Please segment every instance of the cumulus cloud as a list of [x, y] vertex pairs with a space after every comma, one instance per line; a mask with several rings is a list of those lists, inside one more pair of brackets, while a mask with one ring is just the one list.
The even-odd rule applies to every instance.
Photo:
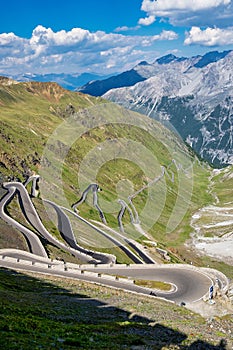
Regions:
[[171, 24], [176, 25], [205, 25], [209, 26], [213, 24], [224, 26], [228, 26], [232, 23], [233, 15], [233, 5], [232, 0], [155, 0], [142, 0], [141, 10], [146, 12], [148, 17], [152, 16], [162, 18], [168, 18]]
[[13, 33], [4, 33], [0, 34], [0, 45], [3, 46], [7, 46], [11, 45], [15, 42], [17, 41], [18, 37]]
[[16, 54], [23, 55], [24, 55], [27, 50], [27, 40], [22, 38], [17, 37], [14, 33], [3, 33], [1, 34], [0, 35], [0, 55], [4, 55], [5, 54], [6, 56], [13, 52]]
[[201, 28], [197, 27], [192, 27], [190, 31], [186, 33], [186, 38], [184, 42], [186, 45], [197, 44], [204, 46], [217, 46], [233, 44], [233, 27], [232, 27], [225, 29], [216, 28], [211, 28], [209, 27], [203, 30]]
[[32, 32], [31, 38], [27, 39], [18, 37], [12, 33], [6, 33], [0, 34], [0, 71], [4, 73], [11, 72], [48, 72], [52, 70], [54, 72], [80, 72], [90, 70], [97, 72], [96, 67], [98, 67], [98, 72], [103, 72], [108, 67], [115, 71], [123, 70], [122, 62], [125, 62], [125, 55], [129, 63], [140, 60], [144, 52], [145, 59], [148, 59], [149, 53], [148, 47], [152, 47], [156, 41], [165, 40], [176, 40], [177, 34], [172, 31], [163, 31], [159, 34], [154, 36], [137, 36], [125, 35], [117, 33], [106, 33], [102, 31], [91, 32], [80, 28], [74, 28], [69, 31], [62, 30], [55, 32], [50, 28], [46, 28], [39, 24]]
[[[53, 32], [51, 28], [44, 28], [43, 26], [39, 26], [34, 29], [31, 39], [29, 40], [31, 47], [36, 51], [40, 47], [40, 52], [47, 53], [64, 53], [70, 51], [75, 51], [79, 50], [80, 52], [108, 50], [111, 48], [121, 48], [129, 45], [133, 47], [136, 45], [142, 45], [145, 39], [151, 44], [152, 44], [154, 40], [154, 36], [129, 36], [120, 34], [110, 33], [108, 34], [102, 31], [98, 31], [93, 33], [87, 30], [80, 28], [74, 28], [70, 31], [67, 32], [63, 30], [57, 32]], [[164, 40], [164, 35], [162, 35], [157, 37], [158, 40]]]
[[174, 40], [178, 38], [177, 32], [176, 34], [174, 31], [169, 31], [163, 30], [161, 34], [159, 35], [159, 39], [162, 40]]
[[142, 25], [143, 25], [147, 26], [152, 24], [152, 22], [153, 24], [155, 20], [155, 16], [154, 15], [150, 15], [149, 17], [139, 19], [138, 23]]

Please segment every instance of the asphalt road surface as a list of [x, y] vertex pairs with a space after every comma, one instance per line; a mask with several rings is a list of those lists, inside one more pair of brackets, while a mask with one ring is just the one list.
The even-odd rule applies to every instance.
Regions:
[[189, 268], [189, 266], [181, 265], [182, 266], [174, 265], [153, 265], [142, 266], [138, 267], [134, 265], [124, 269], [120, 268], [119, 269], [116, 265], [110, 269], [99, 266], [93, 269], [87, 267], [87, 270], [92, 271], [103, 273], [111, 273], [115, 275], [127, 276], [136, 279], [149, 280], [165, 282], [172, 284], [174, 288], [171, 292], [154, 291], [157, 296], [163, 297], [169, 300], [176, 302], [192, 302], [200, 299], [207, 293], [212, 282], [209, 276], [198, 269]]
[[[20, 262], [15, 262], [9, 261], [5, 258], [0, 260], [0, 266], [17, 270], [23, 270], [46, 274], [58, 276], [65, 278], [73, 278], [90, 282], [98, 283], [106, 286], [123, 289], [124, 290], [149, 295], [153, 292], [154, 296], [161, 297], [179, 304], [182, 302], [187, 303], [195, 302], [203, 297], [208, 291], [212, 283], [210, 278], [203, 273], [186, 268], [172, 267], [155, 267], [148, 266], [144, 268], [135, 265], [123, 268], [112, 267], [104, 268], [88, 268], [87, 266], [74, 269], [58, 269], [55, 265], [46, 263], [37, 265], [33, 259], [34, 264], [20, 264]], [[119, 280], [106, 278], [102, 273], [117, 275], [132, 277], [134, 279], [144, 279], [161, 281], [165, 281], [173, 284], [173, 289], [169, 292], [164, 292], [139, 286], [130, 282]], [[93, 273], [89, 275], [86, 271], [90, 271]], [[81, 275], [81, 270], [85, 272]], [[47, 268], [49, 264], [51, 268]]]

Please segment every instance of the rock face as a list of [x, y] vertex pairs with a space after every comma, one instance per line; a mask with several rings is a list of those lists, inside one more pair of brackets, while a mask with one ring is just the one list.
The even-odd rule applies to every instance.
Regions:
[[[142, 80], [130, 85], [125, 83], [125, 87], [109, 89], [103, 96], [105, 98], [122, 105], [127, 108], [143, 113], [164, 122], [169, 121], [187, 143], [204, 159], [216, 166], [220, 167], [233, 163], [233, 51], [226, 51], [221, 53], [217, 52], [211, 52], [203, 56], [197, 56], [190, 58], [179, 58], [173, 55], [168, 55], [156, 60], [152, 65], [146, 62], [142, 62], [133, 69]], [[128, 74], [126, 71], [123, 78], [126, 79]], [[93, 84], [89, 83], [89, 88]], [[124, 82], [121, 82], [122, 87]]]

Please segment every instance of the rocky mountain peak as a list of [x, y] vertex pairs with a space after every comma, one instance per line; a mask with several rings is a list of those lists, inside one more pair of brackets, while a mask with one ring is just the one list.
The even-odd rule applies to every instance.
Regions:
[[157, 59], [156, 59], [155, 63], [156, 62], [159, 64], [168, 64], [178, 59], [178, 57], [176, 57], [176, 56], [172, 54], [168, 54], [168, 55], [163, 56]]
[[223, 52], [213, 51], [201, 57], [197, 56], [189, 59], [179, 59], [173, 55], [167, 55], [158, 60], [150, 68], [144, 67], [144, 70], [138, 70], [138, 74], [144, 74], [145, 80], [137, 83], [133, 86], [110, 90], [103, 97], [129, 108], [148, 115], [163, 122], [164, 120], [169, 121], [187, 143], [204, 159], [216, 166], [221, 167], [233, 163], [233, 67], [233, 51], [225, 51]]
[[224, 58], [232, 51], [230, 50], [221, 52], [216, 51], [212, 51], [207, 53], [203, 56], [201, 56], [199, 61], [194, 65], [194, 67], [201, 68], [211, 63], [219, 61], [219, 60]]

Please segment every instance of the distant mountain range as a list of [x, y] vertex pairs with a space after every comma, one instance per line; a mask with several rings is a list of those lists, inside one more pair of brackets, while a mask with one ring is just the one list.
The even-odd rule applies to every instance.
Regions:
[[129, 86], [132, 86], [139, 82], [143, 81], [155, 75], [160, 73], [161, 69], [167, 69], [167, 65], [171, 65], [175, 67], [180, 66], [184, 71], [190, 67], [202, 68], [207, 65], [211, 63], [216, 62], [221, 59], [228, 55], [231, 51], [225, 51], [221, 53], [217, 51], [213, 51], [208, 53], [203, 56], [198, 55], [191, 58], [181, 57], [176, 57], [175, 55], [171, 54], [156, 59], [154, 63], [150, 64], [145, 61], [142, 61], [136, 66], [130, 70], [117, 75], [112, 76], [105, 79], [101, 79], [89, 81], [84, 85], [79, 88], [78, 87], [78, 91], [89, 94], [95, 96], [100, 96], [102, 95], [111, 89]]
[[54, 73], [46, 74], [34, 74], [26, 73], [24, 74], [20, 74], [9, 76], [8, 77], [17, 81], [22, 82], [34, 81], [39, 82], [55, 82], [64, 88], [70, 90], [75, 90], [79, 87], [83, 86], [84, 85], [88, 82], [97, 80], [98, 79], [104, 79], [108, 78], [108, 75], [101, 76], [97, 74], [92, 73], [72, 74], [66, 74], [62, 73], [58, 74]]
[[132, 69], [113, 77], [100, 81], [90, 82], [78, 90], [96, 96], [101, 95], [105, 98], [122, 105], [127, 108], [146, 114], [165, 123], [170, 122], [183, 139], [187, 143], [204, 159], [216, 166], [220, 167], [233, 163], [233, 51], [226, 51], [222, 52], [214, 51], [201, 56], [195, 56], [190, 58], [174, 56], [170, 54], [160, 58], [151, 64], [143, 61]]

